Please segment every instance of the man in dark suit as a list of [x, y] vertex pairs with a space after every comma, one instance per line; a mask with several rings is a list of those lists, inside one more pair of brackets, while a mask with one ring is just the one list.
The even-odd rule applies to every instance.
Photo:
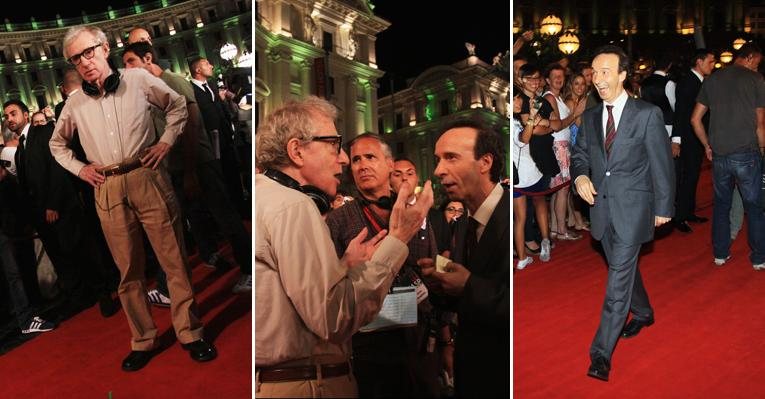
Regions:
[[62, 318], [66, 318], [93, 304], [96, 299], [90, 284], [85, 284], [83, 262], [76, 257], [81, 256], [79, 245], [82, 235], [82, 209], [74, 182], [68, 173], [57, 163], [53, 161], [48, 144], [53, 131], [53, 124], [31, 127], [27, 105], [18, 100], [9, 100], [2, 105], [8, 123], [9, 129], [19, 136], [19, 141], [14, 160], [20, 188], [28, 210], [27, 217], [39, 235], [41, 241], [56, 270], [65, 301]]
[[[627, 56], [621, 48], [614, 46], [603, 46], [596, 51], [593, 61], [594, 76], [593, 83], [604, 103], [584, 112], [576, 145], [572, 155], [572, 176], [580, 197], [593, 206], [591, 210], [592, 237], [601, 241], [608, 264], [608, 277], [600, 324], [590, 348], [591, 365], [588, 371], [588, 376], [607, 381], [609, 376], [611, 356], [619, 336], [633, 337], [641, 328], [653, 324], [654, 315], [638, 269], [638, 257], [642, 244], [653, 239], [654, 228], [669, 221], [673, 213], [674, 175], [670, 145], [660, 109], [646, 102], [629, 97], [623, 87], [630, 64]], [[624, 323], [630, 310], [634, 316], [625, 328]]]
[[456, 241], [451, 253], [452, 262], [447, 264], [445, 273], [434, 271], [433, 259], [423, 259], [417, 262], [431, 283], [453, 297], [459, 321], [459, 334], [455, 343], [454, 365], [455, 387], [458, 397], [509, 397], [510, 353], [510, 306], [509, 302], [510, 258], [510, 194], [499, 183], [504, 166], [504, 144], [498, 134], [479, 121], [459, 121], [446, 128], [436, 143], [435, 152], [438, 162], [434, 175], [438, 176], [451, 201], [463, 201], [469, 213], [455, 229]]
[[249, 208], [245, 209], [241, 177], [241, 172], [233, 140], [234, 133], [231, 120], [217, 94], [217, 88], [211, 88], [207, 80], [213, 76], [213, 67], [206, 58], [196, 58], [190, 62], [191, 80], [196, 100], [201, 113], [205, 128], [209, 135], [215, 154], [221, 161], [225, 183], [230, 197], [240, 214], [248, 214]]
[[[676, 108], [673, 133], [681, 139], [679, 144], [672, 143], [674, 157], [679, 155], [679, 159], [676, 163], [678, 184], [675, 216], [673, 222], [677, 229], [684, 232], [691, 232], [692, 230], [688, 222], [705, 222], [709, 219], [695, 215], [696, 200], [696, 191], [702, 162], [704, 155], [704, 150], [691, 125], [691, 115], [696, 103], [696, 99], [704, 78], [710, 75], [714, 67], [715, 58], [713, 53], [705, 49], [697, 49], [691, 61], [693, 66], [688, 74], [678, 82], [676, 90]], [[708, 125], [708, 115], [705, 119], [705, 125]]]

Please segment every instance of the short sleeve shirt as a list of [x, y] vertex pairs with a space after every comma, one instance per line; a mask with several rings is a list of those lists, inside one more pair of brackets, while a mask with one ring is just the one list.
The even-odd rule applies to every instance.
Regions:
[[758, 150], [756, 112], [756, 108], [765, 106], [765, 82], [760, 74], [738, 65], [732, 65], [711, 75], [704, 82], [697, 97], [697, 101], [709, 108], [710, 115], [709, 132], [709, 142], [714, 153], [724, 155], [753, 150]]

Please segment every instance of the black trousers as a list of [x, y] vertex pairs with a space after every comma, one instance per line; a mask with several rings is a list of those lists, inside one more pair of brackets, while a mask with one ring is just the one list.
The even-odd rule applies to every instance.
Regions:
[[675, 220], [680, 221], [684, 221], [689, 217], [695, 213], [697, 184], [699, 180], [700, 170], [704, 155], [703, 149], [699, 143], [695, 142], [691, 142], [682, 144], [681, 152], [676, 163], [678, 188], [677, 188]]
[[[233, 255], [239, 266], [242, 274], [252, 274], [251, 255], [251, 238], [244, 225], [240, 216], [228, 196], [223, 177], [220, 161], [214, 160], [197, 165], [196, 172], [201, 191], [198, 197], [191, 201], [187, 200], [184, 191], [183, 172], [171, 174], [172, 183], [181, 207], [182, 213], [189, 222], [191, 232], [202, 256], [207, 259], [217, 248], [215, 237], [211, 234], [212, 230], [205, 228], [210, 215], [220, 231], [232, 246]], [[164, 272], [160, 268], [157, 273], [158, 290], [164, 294], [168, 294]]]
[[640, 320], [646, 320], [653, 317], [653, 312], [638, 267], [638, 258], [642, 243], [623, 243], [616, 234], [612, 225], [606, 231], [601, 242], [608, 262], [608, 275], [605, 298], [602, 310], [600, 323], [590, 348], [590, 355], [593, 359], [597, 356], [601, 356], [610, 361], [614, 349], [625, 324], [629, 312], [633, 312], [633, 318]]
[[33, 311], [26, 293], [18, 264], [15, 257], [13, 244], [9, 238], [4, 232], [0, 231], [0, 266], [4, 275], [7, 285], [6, 289], [11, 303], [11, 309], [19, 327], [23, 329], [25, 325], [33, 315]]

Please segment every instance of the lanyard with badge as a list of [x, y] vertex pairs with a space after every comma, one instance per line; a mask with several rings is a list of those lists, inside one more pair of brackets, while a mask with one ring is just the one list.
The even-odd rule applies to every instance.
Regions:
[[[415, 326], [417, 323], [417, 304], [427, 297], [427, 290], [425, 287], [425, 293], [423, 297], [419, 291], [418, 286], [426, 287], [420, 282], [419, 285], [411, 285], [392, 287], [386, 296], [382, 306], [378, 314], [373, 321], [361, 328], [360, 332], [367, 332]], [[367, 205], [362, 208], [365, 217], [371, 226], [375, 231], [371, 234], [377, 234], [382, 228]]]

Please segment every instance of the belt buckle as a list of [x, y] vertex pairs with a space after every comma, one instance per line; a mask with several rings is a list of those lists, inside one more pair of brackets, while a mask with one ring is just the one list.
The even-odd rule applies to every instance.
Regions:
[[120, 168], [120, 164], [115, 164], [113, 165], [102, 169], [101, 173], [105, 176], [111, 176], [115, 174], [119, 173]]

